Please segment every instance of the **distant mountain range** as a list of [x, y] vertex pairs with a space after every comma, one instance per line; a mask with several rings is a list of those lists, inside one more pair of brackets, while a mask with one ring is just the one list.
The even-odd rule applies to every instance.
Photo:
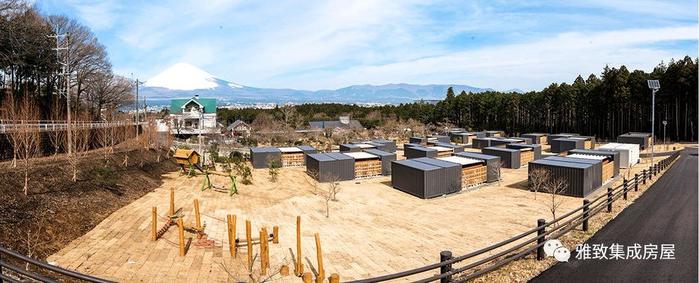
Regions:
[[487, 88], [481, 88], [465, 85], [424, 85], [402, 84], [370, 85], [355, 85], [334, 90], [321, 90], [315, 91], [288, 89], [260, 88], [246, 86], [226, 81], [210, 74], [193, 65], [185, 63], [178, 63], [146, 81], [140, 89], [140, 94], [147, 96], [149, 101], [159, 101], [163, 104], [173, 98], [188, 98], [197, 94], [201, 97], [216, 98], [223, 104], [290, 103], [307, 103], [320, 102], [393, 104], [411, 102], [418, 100], [440, 100], [444, 98], [448, 87], [452, 86], [457, 94], [463, 91], [476, 93], [491, 90]]

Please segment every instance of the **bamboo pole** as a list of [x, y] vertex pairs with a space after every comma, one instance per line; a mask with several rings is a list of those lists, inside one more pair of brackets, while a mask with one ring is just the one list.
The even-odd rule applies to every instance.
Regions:
[[252, 271], [252, 261], [253, 257], [252, 244], [252, 239], [251, 224], [250, 220], [246, 220], [246, 229], [247, 249], [247, 261], [250, 272]]
[[194, 199], [195, 220], [197, 230], [201, 230], [202, 229], [201, 222], [200, 210], [199, 201], [198, 199]]
[[301, 234], [300, 230], [301, 220], [300, 216], [297, 216], [296, 222], [296, 226], [297, 248], [296, 254], [297, 260], [296, 258], [295, 275], [298, 276], [302, 276], [303, 274], [303, 264], [301, 260], [302, 259], [301, 248]]
[[182, 218], [179, 218], [177, 221], [179, 233], [179, 250], [180, 256], [184, 256], [185, 254], [185, 247], [184, 230], [184, 226]]
[[315, 238], [317, 257], [317, 262], [318, 268], [317, 272], [318, 272], [316, 279], [316, 282], [320, 283], [324, 281], [325, 275], [325, 273], [323, 265], [322, 252], [321, 247], [320, 238], [318, 233], [315, 233]]
[[175, 200], [174, 192], [174, 188], [171, 188], [170, 193], [170, 200], [169, 215], [172, 216], [175, 214], [175, 209], [174, 198]]
[[233, 258], [237, 256], [237, 251], [236, 238], [237, 238], [236, 231], [236, 216], [234, 215], [229, 215], [231, 214], [227, 215], [228, 230], [228, 234], [229, 244], [230, 254]]
[[155, 241], [157, 240], [157, 229], [158, 231], [157, 224], [157, 207], [152, 207], [152, 240]]
[[274, 244], [278, 244], [279, 242], [279, 227], [277, 226], [273, 226], [273, 242]]

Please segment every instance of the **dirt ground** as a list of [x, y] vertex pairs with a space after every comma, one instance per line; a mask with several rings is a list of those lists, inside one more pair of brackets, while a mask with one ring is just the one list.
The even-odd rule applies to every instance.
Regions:
[[[170, 161], [156, 162], [156, 153], [130, 149], [118, 146], [106, 163], [102, 151], [94, 151], [80, 162], [77, 183], [71, 180], [72, 172], [68, 163], [63, 157], [47, 157], [33, 160], [29, 176], [30, 193], [26, 197], [22, 191], [24, 178], [22, 164], [18, 161], [18, 167], [12, 167], [9, 161], [0, 163], [0, 245], [37, 258], [43, 259], [59, 250], [71, 241], [85, 234], [113, 212], [139, 198], [162, 184], [162, 174], [176, 170], [176, 166]], [[130, 163], [127, 168], [121, 164], [125, 155], [129, 156]]]

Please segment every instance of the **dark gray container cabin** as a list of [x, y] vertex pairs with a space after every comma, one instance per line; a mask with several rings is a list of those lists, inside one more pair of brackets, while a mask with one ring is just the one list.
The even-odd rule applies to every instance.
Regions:
[[364, 152], [374, 155], [379, 156], [381, 160], [382, 168], [382, 174], [383, 176], [387, 176], [391, 175], [391, 164], [392, 162], [397, 160], [397, 157], [395, 152], [388, 152], [376, 149], [368, 149]]
[[504, 137], [504, 131], [494, 130], [490, 130], [488, 131], [484, 131], [486, 137]]
[[585, 145], [585, 139], [563, 138], [555, 138], [557, 139], [548, 140], [551, 146], [550, 151], [554, 153], [559, 153], [566, 152], [573, 149], [584, 149]]
[[542, 144], [540, 145], [548, 144], [548, 134], [544, 133], [529, 133], [527, 134], [523, 134], [519, 136], [523, 138], [528, 138], [532, 140], [531, 144]]
[[506, 148], [516, 149], [525, 150], [529, 149], [533, 151], [533, 160], [537, 160], [542, 158], [542, 146], [539, 144], [508, 144], [507, 143]]
[[473, 138], [475, 138], [478, 136], [474, 133], [466, 132], [458, 132], [460, 133], [455, 133], [450, 135], [451, 139], [451, 143], [452, 142], [460, 144], [470, 144]]
[[592, 166], [594, 175], [592, 175], [593, 179], [593, 183], [597, 187], [601, 186], [604, 181], [603, 178], [603, 164], [601, 160], [584, 159], [580, 158], [575, 158], [555, 156], [544, 158], [545, 159], [570, 163], [575, 163], [588, 164]]
[[434, 143], [434, 146], [442, 147], [451, 148], [453, 153], [463, 152], [464, 150], [464, 146], [462, 145], [455, 144], [448, 142], [438, 142]]
[[497, 167], [502, 159], [498, 156], [490, 155], [480, 153], [470, 152], [462, 152], [460, 153], [456, 153], [453, 155], [469, 158], [475, 159], [482, 160], [486, 162], [487, 170], [487, 183], [493, 182], [498, 180], [498, 174]]
[[404, 150], [404, 155], [406, 159], [410, 159], [424, 157], [437, 157], [439, 152], [435, 149], [433, 149], [421, 146], [411, 146], [409, 147], [405, 147]]
[[376, 139], [371, 141], [372, 143], [376, 144], [380, 144], [380, 146], [377, 146], [377, 149], [388, 152], [393, 153], [395, 153], [397, 148], [395, 140]]
[[277, 164], [281, 164], [281, 152], [278, 148], [274, 147], [254, 147], [250, 149], [250, 155], [251, 161], [253, 168], [259, 169], [264, 168], [268, 168], [270, 162], [277, 162]]
[[499, 156], [501, 159], [503, 168], [508, 168], [517, 169], [521, 167], [521, 160], [520, 162], [521, 151], [518, 149], [514, 149], [498, 147], [487, 147], [482, 149], [482, 153], [488, 155]]
[[578, 134], [572, 133], [557, 133], [559, 134], [554, 134], [548, 135], [548, 137], [547, 139], [549, 144], [551, 144], [552, 140], [562, 138], [569, 138], [574, 136], [578, 136]]
[[596, 178], [594, 165], [590, 164], [569, 162], [553, 160], [549, 157], [537, 160], [529, 163], [528, 170], [529, 177], [531, 176], [533, 171], [539, 169], [546, 170], [552, 178], [560, 178], [566, 181], [566, 186], [561, 194], [564, 195], [576, 197], [585, 197], [600, 187], [601, 183]]
[[645, 149], [649, 147], [651, 143], [651, 134], [649, 133], [634, 132], [630, 132], [625, 134], [619, 135], [617, 138], [617, 142], [620, 143], [638, 144], [641, 149]]
[[590, 150], [586, 149], [582, 150], [578, 149], [575, 149], [568, 152], [569, 155], [575, 154], [590, 155], [603, 156], [607, 157], [603, 161], [603, 170], [605, 165], [609, 162], [613, 165], [613, 175], [607, 177], [612, 177], [616, 176], [620, 173], [621, 159], [621, 154], [619, 151], [605, 150]]
[[361, 147], [357, 144], [340, 144], [339, 147], [340, 152], [358, 152], [362, 151], [362, 147]]
[[432, 140], [428, 139], [427, 143], [435, 143], [437, 142], [448, 143], [451, 141], [449, 136], [447, 135], [432, 135], [428, 137], [431, 138], [435, 140]]
[[439, 160], [431, 158], [415, 158], [417, 159], [401, 160], [392, 162], [392, 173], [391, 178], [393, 187], [404, 192], [423, 199], [426, 199], [449, 194], [457, 192], [461, 190], [461, 166], [458, 164]]
[[354, 158], [340, 153], [317, 153], [315, 154], [309, 154], [306, 159], [306, 171], [310, 174], [317, 175], [318, 182], [329, 182], [334, 180], [341, 181], [354, 179], [355, 175], [354, 166]]

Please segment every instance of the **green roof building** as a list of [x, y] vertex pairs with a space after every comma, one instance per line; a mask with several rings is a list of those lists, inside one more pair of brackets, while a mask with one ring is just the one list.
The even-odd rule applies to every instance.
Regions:
[[170, 116], [172, 123], [171, 132], [176, 135], [216, 134], [221, 132], [218, 128], [216, 113], [217, 107], [217, 103], [216, 99], [204, 98], [199, 98], [198, 95], [188, 99], [175, 99], [171, 100], [170, 109]]

